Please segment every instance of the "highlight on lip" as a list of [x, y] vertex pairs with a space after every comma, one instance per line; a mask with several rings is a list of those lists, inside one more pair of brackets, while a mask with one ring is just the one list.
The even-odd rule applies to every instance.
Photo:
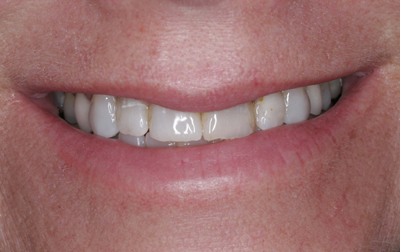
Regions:
[[178, 147], [202, 145], [209, 144], [225, 140], [244, 137], [261, 130], [266, 130], [283, 125], [302, 122], [317, 116], [331, 108], [340, 96], [342, 87], [342, 79], [337, 79], [332, 81], [283, 91], [261, 97], [253, 101], [241, 104], [224, 110], [200, 113], [176, 111], [135, 99], [97, 94], [91, 95], [54, 92], [51, 95], [53, 103], [59, 110], [67, 122], [86, 132], [109, 138], [117, 138], [125, 143], [139, 147]]

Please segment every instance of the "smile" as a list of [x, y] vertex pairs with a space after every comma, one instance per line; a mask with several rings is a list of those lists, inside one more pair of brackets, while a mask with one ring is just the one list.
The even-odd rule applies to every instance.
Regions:
[[62, 111], [66, 121], [75, 125], [83, 131], [108, 138], [113, 137], [133, 146], [150, 148], [159, 147], [179, 147], [205, 145], [226, 140], [245, 137], [256, 132], [273, 128], [283, 125], [299, 123], [318, 116], [324, 111], [330, 109], [332, 104], [336, 102], [340, 95], [342, 86], [342, 78], [332, 81], [288, 90], [264, 96], [253, 101], [241, 104], [224, 110], [218, 111], [199, 113], [176, 111], [134, 99], [97, 94], [90, 96], [80, 93], [76, 94], [56, 92], [52, 93], [53, 104]]

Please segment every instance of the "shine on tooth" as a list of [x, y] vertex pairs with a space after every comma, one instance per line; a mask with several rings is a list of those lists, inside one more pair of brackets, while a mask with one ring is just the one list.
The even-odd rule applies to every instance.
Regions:
[[119, 97], [117, 100], [117, 122], [118, 128], [120, 132], [126, 135], [137, 136], [141, 136], [145, 135], [148, 130], [148, 106], [144, 103], [140, 101], [135, 99], [126, 98]]
[[320, 83], [322, 98], [322, 110], [326, 111], [330, 108], [331, 102], [331, 95], [329, 85], [330, 84], [326, 82], [321, 84]]
[[332, 100], [333, 99], [337, 99], [339, 96], [341, 92], [342, 80], [340, 79], [335, 79], [337, 80], [329, 81], [329, 86]]
[[309, 116], [310, 112], [311, 104], [304, 87], [297, 88], [288, 90], [282, 92], [284, 96], [284, 99], [286, 107], [286, 112], [284, 122], [287, 124], [292, 124], [301, 122], [307, 120]]
[[244, 103], [231, 108], [220, 111], [202, 113], [203, 132], [203, 136], [205, 140], [210, 141], [218, 139], [228, 139], [244, 137], [249, 135], [253, 133], [255, 125], [253, 111], [253, 107], [252, 103]]
[[109, 138], [114, 136], [118, 133], [118, 129], [116, 121], [116, 100], [114, 96], [104, 95], [93, 95], [91, 102], [91, 105], [89, 113], [89, 121], [94, 134]]
[[156, 105], [151, 105], [150, 114], [150, 121], [149, 132], [151, 137], [156, 140], [164, 142], [171, 141], [176, 142], [180, 142], [197, 141], [201, 139], [202, 135], [202, 126], [201, 122], [200, 113], [182, 112], [169, 109]]
[[67, 122], [71, 124], [75, 124], [77, 123], [75, 115], [75, 108], [74, 110], [75, 104], [75, 96], [71, 93], [66, 93], [63, 106], [64, 110], [64, 117]]
[[92, 131], [89, 120], [89, 112], [91, 104], [90, 100], [87, 98], [85, 94], [79, 93], [77, 93], [75, 99], [75, 112], [76, 120], [81, 130], [88, 133], [92, 132]]
[[311, 106], [310, 113], [310, 114], [314, 115], [318, 115], [321, 113], [322, 107], [322, 96], [321, 89], [319, 84], [315, 84], [317, 85], [311, 85], [306, 87], [306, 91], [310, 101]]
[[284, 121], [286, 110], [284, 100], [281, 92], [265, 96], [256, 100], [254, 106], [255, 115], [256, 119], [256, 126], [262, 130], [265, 130], [282, 125]]

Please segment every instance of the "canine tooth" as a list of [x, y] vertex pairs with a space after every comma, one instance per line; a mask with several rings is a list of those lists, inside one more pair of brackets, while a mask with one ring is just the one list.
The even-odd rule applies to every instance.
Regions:
[[201, 139], [202, 133], [202, 126], [201, 122], [200, 113], [181, 112], [169, 109], [156, 105], [152, 105], [150, 111], [150, 134], [153, 139], [164, 142], [170, 141], [179, 142], [197, 141]]
[[330, 80], [329, 85], [331, 96], [332, 99], [337, 99], [341, 92], [341, 79], [337, 79], [332, 81], [331, 82]]
[[181, 142], [177, 142], [177, 146], [180, 147], [193, 146], [197, 146], [209, 144], [211, 142], [206, 141], [203, 137], [201, 139], [197, 141]]
[[329, 83], [325, 82], [325, 83], [320, 84], [322, 97], [322, 109], [325, 111], [329, 109], [331, 102], [331, 96], [330, 92]]
[[80, 129], [85, 132], [89, 133], [92, 131], [89, 120], [89, 112], [91, 104], [90, 100], [86, 97], [86, 95], [81, 93], [77, 93], [75, 99], [75, 113], [76, 119]]
[[75, 115], [75, 108], [74, 110], [75, 102], [75, 96], [71, 93], [66, 93], [63, 107], [64, 109], [64, 116], [65, 120], [71, 124], [73, 124], [77, 123]]
[[65, 99], [65, 93], [63, 92], [52, 92], [51, 95], [51, 100], [53, 105], [61, 111], [63, 110], [63, 107]]
[[321, 113], [322, 107], [322, 95], [320, 85], [316, 84], [317, 85], [311, 85], [306, 87], [306, 91], [310, 101], [311, 106], [310, 113], [310, 114], [314, 115], [318, 115]]
[[284, 122], [287, 124], [292, 124], [304, 121], [308, 119], [311, 107], [309, 99], [305, 90], [302, 86], [301, 88], [297, 88], [288, 90], [282, 92], [284, 96], [284, 99], [286, 107], [286, 112]]
[[150, 148], [154, 148], [171, 147], [175, 147], [176, 145], [176, 143], [174, 142], [163, 142], [156, 140], [151, 137], [149, 133], [145, 135], [145, 141], [146, 147]]
[[148, 106], [142, 102], [138, 100], [127, 98], [123, 98], [119, 97], [121, 98], [117, 98], [117, 122], [118, 128], [120, 132], [126, 135], [137, 136], [141, 136], [145, 135], [148, 130]]
[[254, 108], [256, 120], [256, 124], [261, 130], [265, 130], [282, 125], [284, 121], [286, 111], [285, 105], [282, 94], [280, 92], [265, 96], [256, 100], [255, 103]]
[[130, 145], [136, 146], [139, 147], [145, 147], [145, 137], [143, 136], [137, 136], [127, 135], [119, 132], [118, 139]]
[[217, 139], [228, 139], [244, 137], [250, 135], [254, 130], [255, 125], [253, 111], [253, 105], [250, 103], [244, 103], [231, 108], [220, 111], [202, 113], [202, 117], [203, 129], [204, 129], [203, 136], [205, 140], [209, 141]]
[[106, 95], [93, 95], [90, 108], [89, 115], [89, 121], [94, 134], [109, 138], [114, 136], [118, 133], [118, 129], [116, 121], [116, 101], [115, 97]]

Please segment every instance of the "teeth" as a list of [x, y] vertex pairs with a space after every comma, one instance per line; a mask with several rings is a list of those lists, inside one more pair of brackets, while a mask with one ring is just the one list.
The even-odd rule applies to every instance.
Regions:
[[311, 85], [306, 87], [306, 91], [310, 101], [311, 106], [310, 113], [310, 114], [314, 115], [318, 115], [321, 113], [322, 107], [322, 95], [320, 85], [316, 84], [317, 85]]
[[75, 115], [75, 108], [74, 110], [75, 104], [75, 96], [71, 93], [66, 93], [63, 106], [64, 110], [64, 116], [65, 120], [71, 124], [75, 124], [77, 123]]
[[120, 140], [130, 145], [136, 146], [139, 147], [145, 147], [145, 137], [143, 136], [136, 136], [126, 135], [122, 133], [119, 133], [118, 138]]
[[281, 92], [269, 95], [268, 95], [258, 99], [255, 102], [254, 108], [256, 120], [256, 124], [259, 129], [264, 130], [279, 126], [283, 124], [285, 116], [286, 110], [284, 100]]
[[152, 105], [150, 112], [151, 117], [150, 122], [150, 135], [153, 139], [164, 142], [171, 141], [176, 142], [180, 142], [197, 141], [201, 139], [202, 135], [202, 128], [201, 121], [199, 113], [195, 113], [183, 112], [172, 110], [155, 105]]
[[254, 132], [254, 124], [253, 105], [250, 103], [245, 103], [231, 108], [220, 111], [203, 113], [202, 116], [202, 121], [204, 130], [203, 135], [205, 140], [209, 141], [219, 139], [228, 139], [244, 137], [249, 135]]
[[286, 107], [286, 113], [284, 121], [287, 124], [292, 124], [301, 122], [307, 120], [309, 116], [311, 107], [310, 102], [305, 89], [301, 87], [302, 88], [297, 88], [285, 91], [283, 91], [284, 99]]
[[141, 136], [145, 135], [148, 130], [148, 106], [142, 102], [134, 99], [124, 98], [117, 98], [117, 122], [118, 128], [120, 132], [126, 135], [137, 136]]
[[92, 131], [89, 120], [89, 112], [91, 104], [91, 103], [85, 94], [77, 93], [75, 99], [75, 113], [76, 119], [80, 129], [85, 132], [89, 133]]
[[118, 129], [116, 121], [116, 102], [115, 97], [106, 95], [93, 95], [90, 109], [89, 113], [89, 117], [90, 125], [95, 135], [99, 135], [105, 137], [113, 137], [118, 133]]
[[134, 146], [143, 147], [178, 147], [204, 145], [222, 141], [226, 139], [241, 138], [258, 131], [265, 130], [285, 124], [292, 124], [302, 122], [317, 116], [331, 107], [331, 99], [336, 100], [340, 95], [343, 81], [339, 79], [325, 83], [287, 90], [262, 97], [253, 102], [241, 104], [226, 110], [201, 113], [183, 112], [169, 109], [156, 105], [150, 105], [139, 100], [105, 95], [92, 95], [91, 102], [87, 95], [57, 92], [51, 93], [51, 98], [54, 105], [64, 112], [65, 120], [72, 124], [78, 123], [80, 130], [109, 138], [113, 137]]
[[332, 99], [337, 99], [341, 92], [341, 85], [342, 80], [341, 79], [337, 79], [332, 81], [331, 82], [330, 80], [329, 85], [331, 96]]
[[174, 142], [164, 142], [153, 139], [150, 135], [151, 134], [146, 134], [145, 139], [145, 141], [146, 147], [150, 148], [154, 148], [171, 147], [175, 147], [176, 145], [176, 143]]
[[330, 108], [331, 100], [331, 95], [329, 85], [330, 84], [326, 82], [321, 84], [320, 83], [322, 98], [322, 109], [325, 111], [329, 109]]

